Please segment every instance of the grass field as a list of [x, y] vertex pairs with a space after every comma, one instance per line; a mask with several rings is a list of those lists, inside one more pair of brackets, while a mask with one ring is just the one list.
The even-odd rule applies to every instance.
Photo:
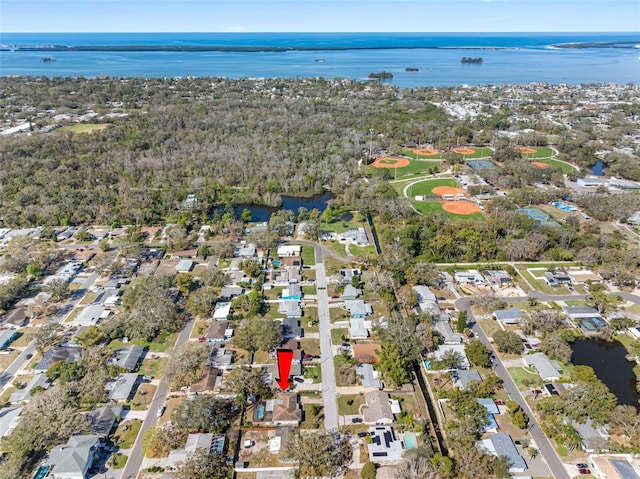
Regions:
[[411, 196], [422, 196], [431, 195], [432, 189], [441, 186], [458, 187], [457, 183], [454, 179], [450, 178], [438, 178], [434, 179], [429, 179], [413, 184], [409, 189], [407, 193]]
[[121, 449], [127, 449], [132, 447], [134, 443], [143, 421], [135, 419], [137, 420], [126, 421], [120, 424], [111, 439], [113, 443]]
[[359, 414], [360, 406], [365, 404], [363, 396], [359, 394], [350, 394], [348, 395], [342, 395], [338, 397], [338, 408], [339, 414], [352, 415]]
[[107, 128], [107, 124], [95, 124], [87, 123], [85, 124], [77, 124], [75, 125], [62, 127], [59, 131], [67, 131], [77, 133], [91, 133]]
[[431, 161], [425, 160], [410, 160], [409, 165], [401, 168], [394, 168], [384, 169], [369, 166], [369, 171], [372, 175], [381, 176], [388, 178], [401, 178], [402, 176], [416, 174], [426, 174], [432, 172], [438, 172], [440, 169], [440, 161], [438, 160]]
[[426, 201], [422, 202], [412, 202], [413, 206], [421, 213], [424, 215], [428, 215], [435, 212], [442, 212], [448, 215], [452, 219], [458, 221], [468, 221], [466, 220], [484, 221], [485, 219], [484, 215], [480, 212], [469, 215], [458, 215], [450, 213], [446, 211], [442, 208], [442, 203], [438, 201]]
[[428, 156], [426, 155], [418, 155], [415, 153], [410, 149], [403, 149], [401, 154], [410, 158], [415, 159], [437, 160], [441, 159], [441, 153], [436, 153], [438, 154]]
[[[472, 159], [483, 158], [488, 157], [493, 155], [493, 150], [488, 147], [468, 147], [474, 150], [474, 154], [467, 154], [463, 155], [465, 159]], [[462, 146], [458, 148], [466, 148]]]
[[537, 149], [536, 153], [532, 154], [526, 154], [522, 155], [529, 159], [550, 158], [554, 156], [555, 154], [554, 150], [552, 148], [548, 147], [531, 147]]
[[562, 161], [551, 159], [543, 159], [539, 162], [550, 165], [555, 168], [561, 170], [563, 174], [568, 174], [579, 171], [578, 169], [568, 163]]
[[513, 367], [508, 369], [509, 373], [514, 381], [519, 387], [521, 389], [525, 388], [523, 381], [532, 381], [531, 385], [542, 385], [542, 381], [539, 375], [533, 372], [528, 372], [525, 368], [521, 367]]
[[315, 251], [313, 247], [309, 246], [302, 246], [301, 257], [304, 266], [305, 265], [315, 265]]

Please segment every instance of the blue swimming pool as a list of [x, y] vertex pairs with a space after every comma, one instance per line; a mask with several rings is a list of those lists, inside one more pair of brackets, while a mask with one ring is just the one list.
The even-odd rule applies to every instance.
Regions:
[[573, 206], [559, 201], [556, 201], [552, 203], [555, 207], [563, 211], [572, 212], [570, 211], [575, 211], [578, 209], [577, 208]]
[[258, 420], [262, 420], [264, 418], [265, 414], [265, 406], [261, 405], [258, 405], [256, 409], [256, 417]]
[[41, 479], [45, 478], [49, 471], [50, 467], [51, 466], [47, 465], [45, 466], [40, 466], [37, 471], [35, 475], [34, 474], [33, 479]]
[[414, 434], [403, 434], [403, 439], [404, 445], [406, 449], [416, 449], [417, 447], [417, 440]]

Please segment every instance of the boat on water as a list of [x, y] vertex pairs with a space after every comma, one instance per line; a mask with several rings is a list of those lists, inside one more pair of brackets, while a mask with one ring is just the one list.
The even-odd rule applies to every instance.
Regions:
[[45, 63], [49, 63], [57, 61], [56, 59], [49, 57], [42, 57], [40, 60], [40, 62]]
[[315, 62], [322, 63], [323, 63], [327, 60], [320, 58], [319, 59], [315, 59]]
[[406, 70], [404, 71], [409, 72], [419, 72], [419, 68], [412, 67], [408, 67], [404, 69]]

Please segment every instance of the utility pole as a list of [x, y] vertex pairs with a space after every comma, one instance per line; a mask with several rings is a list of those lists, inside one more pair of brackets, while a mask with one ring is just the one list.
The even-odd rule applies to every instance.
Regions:
[[370, 128], [369, 132], [370, 134], [370, 141], [369, 156], [370, 161], [372, 158], [373, 138], [374, 129]]

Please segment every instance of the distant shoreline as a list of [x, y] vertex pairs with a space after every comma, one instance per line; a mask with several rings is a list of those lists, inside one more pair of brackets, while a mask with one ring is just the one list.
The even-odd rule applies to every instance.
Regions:
[[628, 41], [606, 42], [575, 42], [554, 44], [550, 46], [556, 48], [573, 49], [600, 48], [610, 48], [631, 49], [635, 49], [638, 47], [635, 45], [640, 45], [640, 40], [635, 41]]
[[6, 49], [11, 51], [40, 52], [166, 52], [247, 52], [251, 53], [262, 52], [314, 51], [334, 51], [367, 50], [412, 49], [461, 49], [466, 50], [470, 49], [477, 50], [519, 50], [515, 47], [481, 47], [477, 46], [459, 47], [419, 46], [400, 46], [396, 45], [382, 46], [302, 46], [272, 46], [212, 45], [192, 46], [156, 45], [98, 45], [76, 46], [52, 45], [45, 45], [41, 46], [13, 46]]

